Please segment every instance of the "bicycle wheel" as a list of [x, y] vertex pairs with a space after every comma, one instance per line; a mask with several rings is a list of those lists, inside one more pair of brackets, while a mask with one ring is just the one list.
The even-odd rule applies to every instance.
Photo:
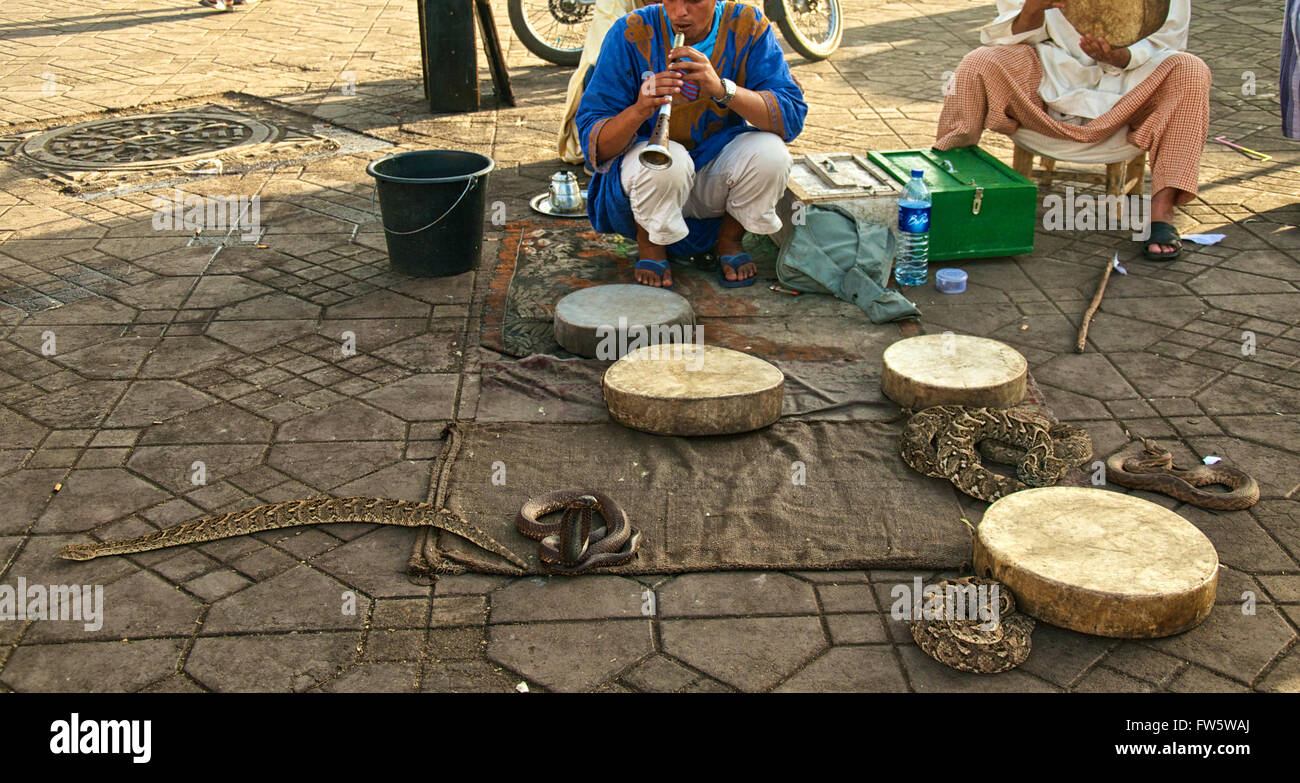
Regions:
[[508, 12], [512, 28], [525, 47], [540, 58], [559, 65], [574, 66], [579, 64], [592, 14], [593, 3], [579, 0], [508, 0]]
[[827, 58], [837, 49], [842, 40], [844, 24], [839, 0], [767, 0], [766, 6], [792, 48], [807, 59], [815, 61]]

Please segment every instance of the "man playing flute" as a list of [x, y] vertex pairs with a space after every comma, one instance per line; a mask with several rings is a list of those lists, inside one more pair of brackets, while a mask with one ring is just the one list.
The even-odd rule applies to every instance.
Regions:
[[[659, 287], [673, 286], [667, 254], [692, 255], [715, 247], [721, 262], [719, 281], [728, 288], [753, 284], [756, 268], [740, 244], [745, 231], [769, 235], [782, 227], [774, 208], [785, 191], [792, 160], [785, 146], [801, 132], [807, 110], [801, 88], [794, 81], [769, 21], [752, 5], [711, 0], [668, 0], [636, 10], [616, 22], [607, 35], [575, 117], [585, 161], [595, 171], [589, 189], [588, 214], [595, 230], [635, 238], [640, 249], [635, 274], [638, 283]], [[672, 102], [669, 149], [672, 165], [658, 170], [642, 165], [637, 156], [647, 143], [660, 106]], [[673, 35], [682, 32], [686, 44], [672, 49]]]

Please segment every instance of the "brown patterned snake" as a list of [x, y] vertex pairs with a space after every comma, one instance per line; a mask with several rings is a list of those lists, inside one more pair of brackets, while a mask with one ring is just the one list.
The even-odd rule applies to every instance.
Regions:
[[[1014, 598], [1006, 587], [995, 580], [979, 577], [966, 577], [940, 582], [936, 587], [938, 595], [932, 600], [942, 603], [942, 610], [934, 620], [914, 618], [908, 627], [921, 650], [936, 660], [957, 670], [979, 674], [994, 674], [1014, 668], [1026, 660], [1031, 650], [1031, 637], [1036, 623], [1033, 619], [1017, 613]], [[972, 611], [977, 598], [973, 590], [961, 597], [949, 593], [949, 585], [960, 588], [998, 586], [998, 608], [995, 616], [988, 604], [982, 607], [983, 613]], [[972, 616], [985, 617], [996, 616], [998, 622], [990, 629], [981, 628], [985, 622]], [[990, 589], [984, 597], [992, 597]]]
[[[1086, 462], [1092, 455], [1091, 439], [1085, 431], [1068, 425], [1051, 425], [1044, 417], [1024, 409], [969, 408], [951, 405], [928, 408], [914, 415], [906, 425], [901, 442], [901, 456], [910, 467], [928, 476], [948, 479], [965, 494], [989, 502], [1032, 486], [1055, 485], [1070, 467]], [[992, 460], [1017, 465], [1017, 478], [995, 474], [981, 464], [980, 451]]]
[[[1174, 465], [1171, 453], [1151, 440], [1143, 438], [1143, 450], [1135, 454], [1129, 445], [1106, 460], [1106, 479], [1122, 486], [1157, 492], [1194, 505], [1215, 510], [1239, 510], [1251, 507], [1260, 499], [1260, 488], [1255, 478], [1232, 467], [1201, 465], [1188, 469]], [[1214, 492], [1199, 488], [1219, 483], [1229, 488], [1230, 492]]]
[[87, 560], [103, 556], [137, 553], [185, 544], [201, 543], [268, 530], [315, 524], [340, 523], [368, 523], [420, 528], [436, 528], [459, 536], [490, 552], [505, 558], [523, 570], [528, 564], [499, 543], [451, 512], [426, 503], [364, 497], [347, 498], [319, 498], [276, 503], [197, 520], [131, 539], [91, 544], [76, 544], [65, 547], [60, 554], [64, 559]]
[[[516, 527], [521, 534], [540, 541], [538, 557], [553, 572], [575, 574], [596, 568], [621, 565], [635, 559], [641, 540], [641, 533], [631, 527], [628, 517], [613, 499], [602, 493], [577, 490], [559, 490], [529, 500], [523, 505], [516, 518]], [[545, 523], [538, 521], [541, 517], [561, 509], [565, 512], [559, 521]], [[592, 529], [593, 512], [598, 512], [605, 521], [605, 528]]]

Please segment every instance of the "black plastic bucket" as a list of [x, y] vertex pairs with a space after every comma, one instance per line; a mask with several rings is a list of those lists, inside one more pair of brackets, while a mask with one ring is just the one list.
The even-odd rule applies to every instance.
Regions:
[[375, 180], [390, 261], [396, 271], [418, 277], [440, 277], [460, 274], [474, 269], [481, 255], [488, 174], [496, 165], [490, 157], [471, 152], [450, 150], [421, 150], [394, 154], [369, 163], [367, 171]]

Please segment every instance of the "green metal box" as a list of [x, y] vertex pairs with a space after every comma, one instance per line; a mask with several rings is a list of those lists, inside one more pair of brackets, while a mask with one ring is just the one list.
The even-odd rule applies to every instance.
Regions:
[[937, 261], [996, 257], [1032, 253], [1037, 215], [1037, 186], [978, 146], [945, 151], [929, 150], [905, 150], [869, 152], [867, 157], [901, 183], [907, 183], [912, 169], [924, 170], [924, 180], [932, 195], [931, 229], [929, 236], [929, 260]]

